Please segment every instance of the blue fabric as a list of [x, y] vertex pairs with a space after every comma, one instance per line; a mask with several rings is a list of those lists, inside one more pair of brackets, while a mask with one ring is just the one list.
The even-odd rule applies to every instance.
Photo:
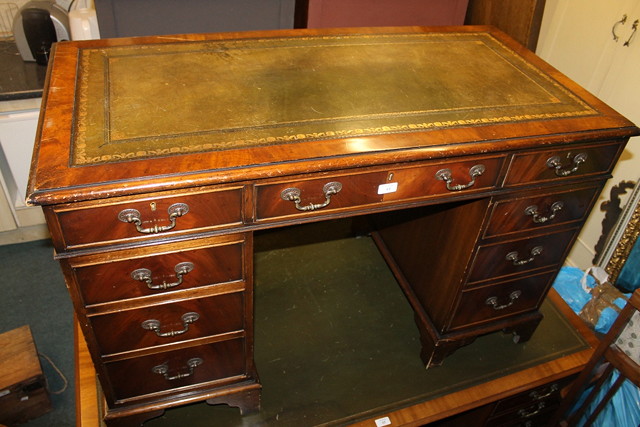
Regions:
[[[592, 296], [589, 292], [585, 291], [582, 287], [581, 281], [585, 272], [575, 267], [563, 266], [557, 276], [553, 285], [554, 288], [575, 313], [579, 314]], [[611, 308], [607, 307], [602, 311], [594, 330], [605, 335], [617, 317], [618, 312]], [[596, 284], [595, 278], [588, 274], [586, 282], [588, 288], [593, 288]], [[620, 308], [623, 308], [626, 303], [625, 299], [619, 298], [613, 302]]]
[[[638, 427], [640, 424], [640, 390], [630, 381], [626, 380], [617, 392], [599, 415], [592, 425], [594, 427]], [[618, 371], [614, 371], [611, 376], [602, 387], [595, 398], [589, 405], [585, 413], [586, 415], [581, 418], [577, 425], [584, 425], [589, 415], [596, 409], [597, 405], [607, 392], [619, 376]], [[574, 406], [574, 409], [579, 408], [593, 388], [587, 388], [583, 393]]]
[[616, 286], [620, 288], [624, 292], [631, 292], [640, 287], [640, 244], [635, 244], [616, 281]]
[[[618, 316], [618, 312], [612, 308], [608, 307], [603, 309], [601, 313], [597, 323], [594, 328], [597, 333], [606, 334]], [[626, 301], [618, 297], [614, 302], [618, 307], [623, 308], [626, 302]]]
[[[594, 427], [640, 427], [640, 391], [634, 384], [627, 380], [613, 397], [594, 423]], [[577, 268], [564, 266], [560, 271], [553, 285], [554, 288], [575, 313], [579, 313], [587, 302], [591, 299], [591, 295], [582, 288], [581, 281], [585, 273]], [[607, 307], [602, 312], [595, 327], [596, 332], [605, 334], [610, 328], [619, 313], [612, 308]], [[608, 384], [604, 384], [586, 413], [591, 414], [600, 400], [605, 394], [618, 376], [617, 370], [608, 379]], [[587, 389], [583, 393], [574, 407], [578, 408], [592, 389]], [[587, 285], [590, 289], [596, 285], [594, 278], [590, 274], [587, 278]], [[621, 297], [613, 302], [622, 309], [626, 303]], [[640, 251], [636, 250], [640, 245], [636, 245], [634, 250], [640, 258]], [[586, 420], [584, 416], [579, 425], [583, 425]], [[636, 287], [640, 286], [637, 282]]]
[[[584, 291], [580, 282], [585, 272], [578, 268], [565, 266], [561, 268], [557, 276], [553, 285], [554, 288], [575, 313], [579, 313], [587, 302], [591, 299], [591, 294]], [[587, 278], [587, 286], [590, 288], [595, 286], [595, 280], [590, 274]]]

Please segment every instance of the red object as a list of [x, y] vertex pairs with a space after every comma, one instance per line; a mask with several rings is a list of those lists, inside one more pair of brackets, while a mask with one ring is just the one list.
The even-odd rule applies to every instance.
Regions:
[[307, 26], [309, 28], [368, 26], [398, 26], [413, 25], [426, 26], [449, 25], [463, 25], [467, 8], [468, 0], [309, 0]]

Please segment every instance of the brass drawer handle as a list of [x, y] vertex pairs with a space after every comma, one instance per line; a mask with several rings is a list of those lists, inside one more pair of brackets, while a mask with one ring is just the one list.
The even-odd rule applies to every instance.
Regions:
[[142, 225], [141, 215], [139, 211], [135, 209], [123, 209], [118, 215], [118, 219], [123, 222], [132, 223], [136, 226], [137, 231], [144, 234], [155, 234], [173, 229], [176, 225], [176, 219], [188, 213], [189, 209], [188, 205], [183, 203], [176, 203], [171, 205], [168, 209], [170, 224], [165, 226], [155, 226], [148, 228], [143, 228]]
[[485, 302], [486, 305], [490, 305], [495, 310], [501, 310], [509, 307], [513, 305], [516, 300], [520, 297], [522, 292], [519, 289], [510, 293], [509, 298], [509, 302], [505, 304], [501, 305], [498, 304], [498, 298], [495, 296], [487, 298]]
[[286, 201], [293, 201], [297, 210], [302, 211], [311, 211], [323, 208], [329, 205], [331, 200], [331, 196], [340, 192], [342, 188], [342, 183], [335, 181], [337, 182], [329, 182], [323, 186], [323, 193], [325, 197], [325, 201], [320, 204], [314, 204], [312, 203], [306, 206], [301, 206], [301, 200], [300, 198], [301, 190], [297, 188], [287, 188], [281, 192], [281, 198]]
[[190, 262], [182, 262], [175, 265], [174, 270], [176, 273], [177, 281], [170, 283], [163, 282], [162, 284], [153, 284], [152, 277], [152, 272], [148, 269], [144, 268], [136, 269], [131, 273], [131, 277], [135, 280], [145, 282], [148, 288], [154, 290], [164, 290], [178, 286], [183, 283], [183, 277], [188, 273], [194, 269], [194, 264]]
[[525, 210], [525, 214], [533, 217], [532, 219], [534, 223], [544, 223], [553, 219], [554, 219], [557, 213], [558, 212], [563, 209], [564, 205], [562, 201], [557, 201], [552, 204], [550, 208], [550, 214], [547, 216], [542, 216], [538, 211], [538, 207], [535, 205], [528, 206]]
[[[586, 161], [588, 157], [586, 153], [582, 152], [575, 155], [572, 160], [572, 165], [568, 166], [565, 168], [562, 164], [562, 162], [559, 156], [553, 156], [548, 159], [547, 160], [546, 164], [548, 168], [554, 169], [557, 176], [564, 177], [569, 175], [577, 171], [580, 165]], [[570, 170], [567, 168], [571, 166]]]
[[450, 185], [453, 181], [452, 174], [451, 170], [447, 168], [437, 171], [435, 175], [436, 179], [441, 180], [446, 182], [446, 188], [450, 191], [460, 191], [472, 187], [475, 183], [476, 178], [482, 175], [485, 171], [485, 167], [482, 163], [477, 165], [475, 165], [469, 169], [469, 173], [471, 180], [466, 184]]
[[505, 258], [506, 260], [512, 262], [513, 265], [516, 266], [524, 265], [534, 261], [535, 257], [543, 253], [543, 246], [537, 246], [532, 248], [530, 252], [530, 258], [520, 260], [518, 252], [514, 251], [507, 254]]
[[197, 357], [195, 358], [190, 358], [187, 362], [188, 373], [182, 373], [172, 376], [168, 374], [169, 369], [167, 363], [166, 363], [152, 367], [152, 372], [161, 375], [163, 375], [166, 380], [171, 381], [188, 377], [193, 375], [195, 368], [203, 363], [203, 359]]
[[525, 409], [520, 409], [518, 412], [518, 416], [522, 418], [530, 418], [540, 413], [545, 407], [545, 403], [543, 402], [538, 402], [538, 403], [531, 412], [527, 412], [527, 410]]
[[141, 323], [141, 328], [152, 331], [159, 337], [171, 337], [179, 335], [186, 333], [189, 329], [189, 325], [193, 323], [199, 319], [199, 314], [194, 312], [188, 312], [181, 316], [183, 327], [183, 329], [179, 330], [173, 330], [166, 332], [161, 332], [161, 322], [154, 319], [150, 319], [146, 320]]
[[538, 400], [542, 400], [547, 398], [551, 396], [556, 392], [558, 391], [558, 384], [552, 384], [549, 388], [548, 392], [542, 395], [537, 392], [539, 391], [532, 391], [529, 395], [529, 397], [537, 401]]

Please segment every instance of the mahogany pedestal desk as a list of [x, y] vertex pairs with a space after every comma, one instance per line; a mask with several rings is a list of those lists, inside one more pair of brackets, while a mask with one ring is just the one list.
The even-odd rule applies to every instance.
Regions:
[[166, 36], [58, 43], [51, 57], [32, 166], [28, 202], [43, 207], [52, 238], [108, 407], [105, 418], [109, 424], [139, 422], [169, 407], [191, 402], [226, 403], [247, 412], [259, 410], [260, 385], [253, 355], [253, 233], [258, 230], [322, 220], [359, 216], [367, 219], [372, 235], [413, 308], [422, 343], [421, 358], [427, 367], [441, 364], [449, 354], [483, 334], [505, 330], [522, 342], [530, 338], [542, 318], [538, 309], [590, 209], [629, 137], [639, 133], [635, 126], [502, 33], [489, 27], [409, 28], [337, 29]]

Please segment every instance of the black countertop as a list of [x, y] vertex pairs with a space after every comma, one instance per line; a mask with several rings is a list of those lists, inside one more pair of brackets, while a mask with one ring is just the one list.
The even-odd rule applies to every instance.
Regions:
[[47, 66], [38, 65], [34, 62], [27, 62], [23, 61], [13, 40], [0, 40], [0, 101], [34, 98], [38, 98], [42, 96]]

